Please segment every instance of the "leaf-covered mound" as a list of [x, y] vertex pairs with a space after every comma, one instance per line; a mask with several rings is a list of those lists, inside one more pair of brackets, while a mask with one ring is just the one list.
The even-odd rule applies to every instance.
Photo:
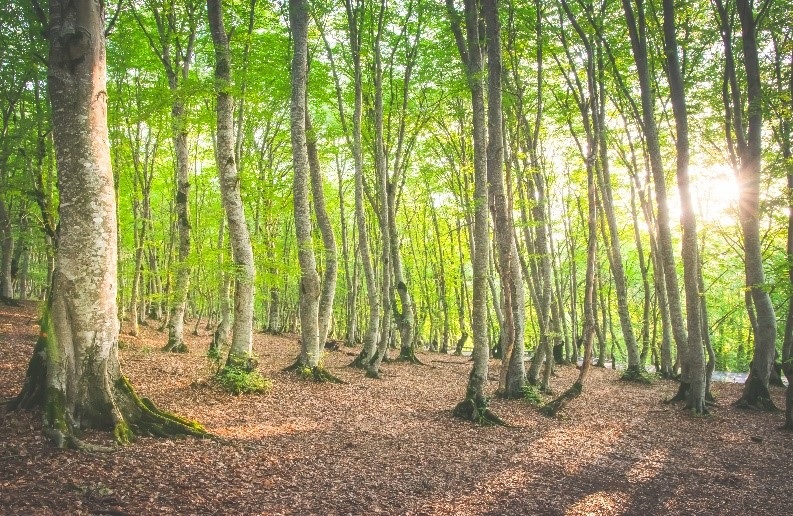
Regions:
[[[54, 449], [41, 434], [39, 414], [13, 413], [0, 418], [0, 504], [2, 512], [24, 514], [251, 514], [483, 514], [770, 514], [786, 506], [793, 446], [790, 434], [779, 431], [783, 415], [738, 410], [730, 404], [740, 395], [740, 384], [714, 384], [719, 403], [708, 418], [696, 418], [662, 401], [675, 393], [676, 384], [662, 380], [650, 386], [620, 381], [618, 372], [595, 368], [581, 396], [570, 403], [559, 419], [547, 419], [530, 403], [493, 398], [490, 408], [512, 426], [482, 428], [452, 417], [452, 410], [462, 397], [470, 366], [468, 358], [419, 353], [427, 368], [395, 362], [384, 366], [382, 380], [367, 380], [360, 370], [346, 367], [357, 350], [329, 352], [324, 365], [347, 384], [308, 382], [284, 370], [299, 352], [296, 338], [257, 335], [255, 347], [261, 373], [274, 381], [269, 393], [230, 395], [210, 380], [214, 366], [204, 357], [212, 335], [186, 336], [190, 353], [176, 355], [159, 351], [167, 336], [145, 327], [140, 338], [123, 335], [123, 369], [140, 393], [164, 408], [197, 420], [225, 440], [166, 440], [145, 437], [114, 453], [98, 455]], [[7, 398], [17, 393], [38, 331], [35, 306], [20, 308], [0, 306], [0, 397]], [[561, 368], [552, 388], [559, 393], [571, 385], [578, 371], [569, 366]], [[491, 361], [491, 389], [497, 384], [497, 361]], [[771, 389], [776, 402], [783, 407], [781, 388]], [[113, 437], [97, 433], [85, 439], [99, 441]]]

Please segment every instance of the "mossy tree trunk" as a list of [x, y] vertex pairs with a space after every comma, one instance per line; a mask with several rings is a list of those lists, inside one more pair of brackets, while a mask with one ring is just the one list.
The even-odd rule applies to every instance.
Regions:
[[52, 0], [50, 4], [49, 38], [50, 45], [48, 82], [53, 114], [53, 136], [58, 174], [60, 230], [49, 308], [44, 315], [41, 335], [30, 363], [22, 392], [11, 404], [12, 408], [43, 407], [45, 433], [59, 446], [85, 447], [75, 436], [75, 430], [91, 428], [114, 431], [117, 442], [126, 442], [136, 433], [206, 435], [200, 425], [160, 411], [149, 401], [138, 397], [120, 370], [118, 353], [117, 268], [117, 229], [115, 197], [108, 142], [104, 23], [102, 3], [85, 0], [71, 1]]

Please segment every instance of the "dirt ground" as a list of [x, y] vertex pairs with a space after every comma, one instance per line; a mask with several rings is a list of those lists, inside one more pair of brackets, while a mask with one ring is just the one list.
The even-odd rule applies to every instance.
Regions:
[[[326, 367], [347, 382], [343, 385], [317, 384], [282, 371], [298, 354], [297, 338], [256, 335], [255, 350], [260, 359], [260, 370], [275, 382], [269, 394], [231, 396], [209, 383], [212, 367], [205, 355], [211, 335], [188, 336], [189, 355], [161, 353], [167, 335], [145, 327], [140, 339], [122, 334], [123, 369], [139, 391], [163, 408], [197, 420], [225, 441], [143, 438], [113, 453], [97, 454], [55, 449], [42, 435], [39, 413], [11, 413], [0, 416], [0, 514], [659, 514], [784, 514], [793, 460], [793, 434], [779, 430], [784, 415], [744, 411], [732, 407], [742, 385], [721, 383], [713, 386], [718, 403], [709, 417], [694, 417], [663, 400], [674, 395], [676, 384], [662, 380], [651, 386], [621, 383], [615, 371], [595, 368], [582, 396], [570, 404], [559, 419], [548, 419], [526, 402], [493, 400], [493, 410], [512, 425], [506, 428], [483, 428], [452, 418], [451, 409], [461, 398], [470, 368], [468, 358], [420, 353], [424, 366], [387, 363], [383, 380], [365, 379], [361, 371], [347, 367], [357, 349], [343, 348], [326, 356]], [[21, 309], [0, 305], [0, 399], [17, 394], [38, 331], [36, 306], [30, 303]], [[562, 367], [552, 382], [558, 392], [570, 385], [578, 372], [572, 367]], [[491, 389], [497, 384], [498, 363], [491, 361]], [[88, 441], [107, 441], [106, 434], [90, 434]], [[782, 407], [783, 390], [774, 389], [775, 400]]]

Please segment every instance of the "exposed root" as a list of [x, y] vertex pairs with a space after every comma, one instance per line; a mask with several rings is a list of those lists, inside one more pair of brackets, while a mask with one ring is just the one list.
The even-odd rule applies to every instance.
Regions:
[[115, 393], [116, 400], [124, 416], [123, 420], [117, 422], [114, 429], [114, 437], [119, 444], [129, 443], [135, 435], [150, 435], [156, 437], [190, 436], [201, 437], [212, 437], [209, 433], [197, 422], [157, 408], [152, 401], [147, 398], [138, 396], [127, 378], [121, 376], [115, 383]]
[[14, 307], [18, 307], [23, 306], [19, 302], [9, 297], [4, 296], [0, 295], [0, 302], [8, 306]]
[[686, 382], [681, 381], [679, 385], [677, 393], [673, 397], [666, 401], [666, 403], [673, 403], [687, 400], [689, 396], [689, 392], [691, 388], [690, 384]]
[[189, 350], [185, 343], [181, 341], [169, 341], [161, 350], [165, 352], [180, 353], [187, 353]]
[[580, 396], [583, 390], [583, 384], [577, 380], [573, 385], [558, 397], [545, 405], [539, 410], [542, 414], [548, 417], [556, 417], [567, 404], [574, 399]]
[[767, 412], [775, 412], [779, 411], [771, 398], [768, 388], [759, 380], [750, 374], [746, 382], [741, 398], [737, 400], [735, 404], [738, 408], [751, 409]]
[[414, 348], [410, 347], [403, 347], [400, 351], [398, 358], [394, 361], [418, 365], [425, 365], [416, 355]]
[[347, 383], [331, 373], [323, 366], [320, 365], [312, 367], [303, 364], [300, 357], [298, 356], [294, 363], [283, 369], [284, 372], [296, 372], [302, 379], [311, 380], [322, 383], [345, 384]]
[[34, 352], [28, 365], [22, 389], [17, 396], [8, 401], [6, 408], [7, 411], [23, 410], [29, 410], [43, 406], [45, 398], [46, 374], [47, 369], [46, 358], [47, 337], [46, 333], [42, 330], [34, 348]]
[[473, 398], [467, 398], [455, 406], [453, 413], [454, 417], [475, 423], [484, 426], [510, 426], [490, 410], [485, 403], [477, 403]]
[[367, 354], [365, 350], [362, 350], [356, 357], [347, 367], [351, 367], [361, 369], [365, 369], [367, 361]]

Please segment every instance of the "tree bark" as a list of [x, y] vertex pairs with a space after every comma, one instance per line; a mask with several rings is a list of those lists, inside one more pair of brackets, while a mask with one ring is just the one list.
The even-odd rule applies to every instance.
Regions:
[[473, 366], [469, 377], [464, 400], [457, 405], [454, 411], [455, 416], [486, 424], [498, 424], [502, 421], [489, 410], [486, 393], [489, 354], [487, 314], [487, 285], [489, 254], [488, 187], [487, 174], [487, 122], [485, 109], [482, 53], [478, 3], [473, 0], [465, 0], [464, 5], [465, 38], [462, 33], [460, 16], [451, 0], [446, 0], [447, 11], [464, 68], [471, 96], [473, 113], [474, 169], [474, 223], [472, 243], [473, 281], [472, 319], [473, 343]]
[[234, 101], [229, 91], [232, 83], [231, 72], [231, 57], [223, 17], [221, 0], [208, 0], [208, 17], [215, 53], [215, 69], [217, 133], [216, 158], [219, 173], [222, 202], [226, 217], [235, 270], [234, 311], [231, 346], [226, 366], [249, 369], [255, 364], [251, 359], [252, 352], [255, 269], [253, 252], [240, 191], [240, 180], [236, 160], [234, 122]]
[[708, 330], [702, 326], [703, 309], [699, 284], [699, 273], [700, 267], [695, 214], [689, 187], [689, 157], [688, 118], [683, 76], [679, 61], [676, 31], [674, 0], [663, 0], [663, 22], [664, 44], [667, 64], [666, 68], [669, 82], [676, 130], [676, 173], [681, 206], [682, 244], [682, 254], [687, 321], [688, 346], [689, 389], [686, 407], [697, 414], [704, 414], [708, 412], [705, 402], [706, 388], [706, 375], [703, 348], [703, 332]]
[[77, 429], [113, 429], [116, 441], [127, 442], [136, 433], [206, 435], [200, 425], [160, 411], [148, 400], [139, 398], [121, 373], [118, 354], [117, 269], [117, 230], [115, 197], [108, 142], [104, 22], [103, 4], [86, 0], [68, 1], [52, 0], [50, 4], [50, 46], [48, 83], [53, 115], [53, 134], [58, 172], [60, 229], [52, 291], [39, 340], [30, 363], [22, 393], [11, 403], [11, 408], [43, 407], [45, 433], [59, 446], [89, 447], [74, 436]]
[[320, 281], [313, 249], [312, 229], [309, 196], [309, 169], [306, 139], [306, 95], [308, 48], [307, 42], [308, 26], [307, 4], [305, 0], [290, 0], [289, 5], [290, 28], [294, 43], [294, 50], [291, 72], [292, 91], [291, 96], [291, 136], [294, 171], [293, 191], [294, 195], [294, 216], [300, 268], [301, 272], [299, 308], [301, 328], [301, 351], [299, 362], [302, 366], [313, 369], [318, 367], [323, 349], [319, 340], [318, 316], [320, 291]]

